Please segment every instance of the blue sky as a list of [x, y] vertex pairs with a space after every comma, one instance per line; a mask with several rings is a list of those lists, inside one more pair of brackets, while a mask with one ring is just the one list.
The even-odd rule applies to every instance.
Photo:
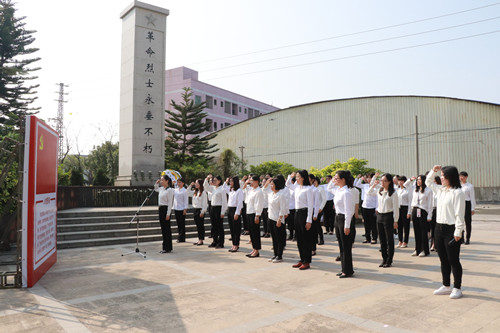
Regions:
[[[491, 1], [431, 0], [408, 1], [262, 0], [243, 1], [225, 0], [194, 0], [168, 1], [152, 0], [146, 2], [171, 10], [167, 21], [166, 68], [185, 66], [198, 71], [200, 80], [282, 108], [325, 100], [365, 96], [406, 95], [442, 96], [475, 100], [500, 104], [498, 83], [500, 76], [500, 2]], [[35, 0], [17, 0], [18, 15], [26, 16], [27, 29], [37, 30], [35, 47], [40, 48], [38, 55], [43, 59], [37, 64], [43, 68], [38, 72], [40, 117], [47, 119], [57, 115], [57, 82], [63, 82], [69, 85], [64, 118], [73, 153], [85, 153], [105, 140], [118, 141], [121, 21], [118, 15], [132, 2], [128, 0], [99, 1]]]

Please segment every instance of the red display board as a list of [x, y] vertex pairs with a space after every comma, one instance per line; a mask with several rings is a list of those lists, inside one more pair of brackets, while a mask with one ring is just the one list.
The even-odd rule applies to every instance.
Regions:
[[34, 116], [28, 116], [26, 122], [23, 192], [22, 273], [23, 287], [32, 287], [48, 270], [57, 260], [56, 242], [57, 232], [57, 183], [58, 177], [57, 173], [58, 161], [58, 133]]

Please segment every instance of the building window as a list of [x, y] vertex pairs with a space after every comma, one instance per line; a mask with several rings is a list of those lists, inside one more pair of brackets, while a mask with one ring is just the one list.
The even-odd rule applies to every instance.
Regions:
[[224, 127], [227, 127], [231, 125], [230, 123], [224, 123]]
[[217, 100], [215, 98], [214, 100], [214, 104], [216, 107], [217, 103]]
[[252, 108], [248, 108], [248, 119], [254, 118], [254, 110]]
[[257, 117], [261, 114], [260, 113], [258, 110], [254, 110], [254, 116]]
[[247, 114], [247, 108], [245, 108], [244, 111], [245, 114]]
[[201, 96], [195, 95], [195, 105], [197, 105], [201, 104]]
[[232, 103], [232, 108], [231, 112], [232, 110], [231, 114], [233, 115], [237, 115], [238, 109], [238, 105], [234, 103]]
[[239, 112], [240, 114], [242, 110], [240, 106], [239, 108]]
[[217, 131], [217, 122], [213, 122], [214, 127], [214, 131]]
[[205, 122], [206, 126], [206, 130], [209, 131], [213, 131], [212, 126], [213, 126], [213, 122], [212, 119], [206, 118]]
[[208, 95], [206, 95], [206, 108], [211, 109], [213, 109], [213, 97]]
[[220, 103], [221, 108], [222, 107], [224, 107], [224, 103], [222, 100]]
[[231, 103], [226, 101], [225, 104], [225, 113], [231, 114]]
[[224, 126], [221, 122], [220, 127], [222, 130], [224, 127]]

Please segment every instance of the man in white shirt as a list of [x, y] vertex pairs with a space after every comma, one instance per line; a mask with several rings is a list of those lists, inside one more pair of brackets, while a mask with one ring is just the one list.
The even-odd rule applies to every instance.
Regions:
[[464, 220], [465, 220], [466, 228], [465, 244], [467, 245], [470, 244], [472, 218], [475, 212], [476, 201], [475, 200], [475, 193], [473, 185], [467, 181], [468, 177], [468, 173], [466, 171], [462, 171], [459, 173], [460, 183], [461, 181], [462, 190], [465, 195], [465, 200], [466, 206]]

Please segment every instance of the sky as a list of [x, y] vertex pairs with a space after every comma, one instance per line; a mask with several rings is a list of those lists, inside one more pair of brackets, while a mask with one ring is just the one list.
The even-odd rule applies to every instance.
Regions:
[[[199, 71], [199, 80], [281, 108], [327, 100], [369, 96], [409, 95], [440, 96], [474, 100], [500, 104], [500, 64], [500, 2], [471, 0], [383, 0], [340, 1], [336, 0], [179, 0], [173, 1], [149, 0], [144, 2], [168, 9], [166, 41], [166, 69], [183, 66]], [[46, 120], [57, 117], [59, 83], [67, 84], [64, 108], [64, 135], [74, 153], [86, 154], [107, 140], [118, 142], [121, 44], [121, 12], [133, 1], [129, 0], [95, 1], [40, 0], [14, 0], [18, 16], [25, 16], [26, 29], [36, 30], [34, 47], [40, 48], [35, 55], [42, 58], [36, 65], [42, 68], [37, 72], [39, 117]]]

